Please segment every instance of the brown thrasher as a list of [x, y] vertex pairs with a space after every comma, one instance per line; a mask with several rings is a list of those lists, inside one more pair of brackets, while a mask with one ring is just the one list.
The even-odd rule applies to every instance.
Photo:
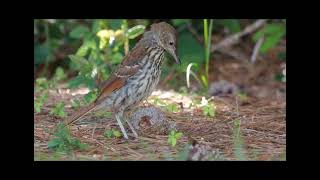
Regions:
[[[128, 139], [127, 134], [120, 119], [123, 119], [124, 113], [126, 114], [135, 106], [150, 95], [158, 83], [160, 78], [161, 71], [161, 67], [164, 57], [165, 52], [171, 55], [177, 63], [181, 63], [177, 55], [176, 46], [176, 31], [172, 26], [164, 22], [151, 25], [151, 30], [144, 33], [142, 38], [131, 51], [124, 58], [121, 63], [108, 79], [100, 85], [100, 93], [95, 101], [88, 106], [81, 109], [66, 120], [66, 124], [68, 125], [82, 117], [89, 112], [95, 109], [104, 109], [113, 112], [120, 128], [125, 138]], [[133, 127], [128, 121], [127, 117], [124, 117], [135, 137], [138, 136]]]

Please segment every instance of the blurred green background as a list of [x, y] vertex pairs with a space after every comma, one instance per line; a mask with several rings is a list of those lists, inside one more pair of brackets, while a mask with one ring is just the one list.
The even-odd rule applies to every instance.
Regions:
[[[182, 86], [186, 86], [186, 73], [188, 65], [193, 64], [192, 69], [199, 78], [204, 89], [208, 88], [209, 75], [209, 71], [212, 71], [211, 66], [210, 45], [215, 42], [215, 39], [221, 39], [227, 36], [242, 31], [249, 24], [257, 20], [254, 19], [221, 19], [217, 20], [197, 19], [81, 19], [77, 20], [69, 19], [34, 19], [34, 81], [40, 78], [51, 79], [61, 82], [67, 82], [69, 88], [75, 88], [83, 85], [92, 89], [96, 89], [98, 82], [106, 80], [128, 51], [133, 48], [136, 43], [141, 37], [144, 31], [148, 30], [150, 24], [162, 21], [165, 21], [174, 26], [178, 32], [178, 53], [182, 61], [182, 66], [177, 65], [172, 61], [165, 61], [162, 73], [162, 80], [168, 79], [164, 83], [166, 87], [177, 89]], [[251, 37], [247, 38], [253, 44], [263, 35], [267, 37], [260, 49], [261, 53], [267, 52], [269, 48], [274, 46], [285, 36], [285, 20], [275, 20], [269, 21], [266, 27], [257, 32]], [[214, 38], [211, 34], [215, 34]]]

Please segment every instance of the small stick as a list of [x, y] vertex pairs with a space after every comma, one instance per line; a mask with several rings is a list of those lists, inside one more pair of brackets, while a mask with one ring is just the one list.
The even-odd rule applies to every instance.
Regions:
[[251, 63], [255, 63], [256, 59], [257, 59], [258, 53], [262, 44], [264, 41], [264, 36], [263, 36], [260, 38], [259, 39], [256, 44], [253, 50], [253, 51], [250, 61], [251, 59]]
[[211, 53], [219, 49], [227, 47], [235, 44], [238, 43], [240, 38], [255, 31], [264, 25], [267, 21], [265, 18], [265, 20], [261, 19], [263, 20], [258, 20], [254, 22], [254, 23], [247, 26], [243, 31], [233, 34], [229, 36], [223, 40], [221, 41], [216, 45], [211, 48]]

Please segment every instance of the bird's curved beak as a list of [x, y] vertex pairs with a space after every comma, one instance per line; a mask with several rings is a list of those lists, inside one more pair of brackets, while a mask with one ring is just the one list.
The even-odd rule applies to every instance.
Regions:
[[181, 63], [180, 59], [177, 55], [177, 53], [173, 50], [169, 49], [168, 52], [174, 59], [175, 60], [177, 64], [181, 65]]

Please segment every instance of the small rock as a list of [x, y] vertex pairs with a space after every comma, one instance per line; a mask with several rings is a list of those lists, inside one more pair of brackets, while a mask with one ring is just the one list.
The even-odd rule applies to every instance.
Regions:
[[163, 112], [159, 109], [155, 107], [142, 107], [137, 110], [138, 111], [133, 112], [131, 116], [130, 121], [133, 127], [137, 130], [142, 130], [149, 129], [153, 131], [155, 131], [162, 134], [163, 133], [167, 133], [172, 130], [176, 130], [176, 124], [173, 122], [168, 120], [168, 119]]
[[232, 95], [236, 94], [239, 90], [239, 88], [234, 84], [224, 80], [220, 80], [220, 81], [212, 83], [209, 87], [208, 93], [212, 96], [224, 96], [234, 94]]
[[189, 147], [188, 159], [186, 160], [193, 161], [213, 161], [211, 160], [220, 161], [225, 159], [218, 149], [211, 148], [210, 146], [203, 144], [200, 143], [194, 140], [193, 140], [192, 144]]

